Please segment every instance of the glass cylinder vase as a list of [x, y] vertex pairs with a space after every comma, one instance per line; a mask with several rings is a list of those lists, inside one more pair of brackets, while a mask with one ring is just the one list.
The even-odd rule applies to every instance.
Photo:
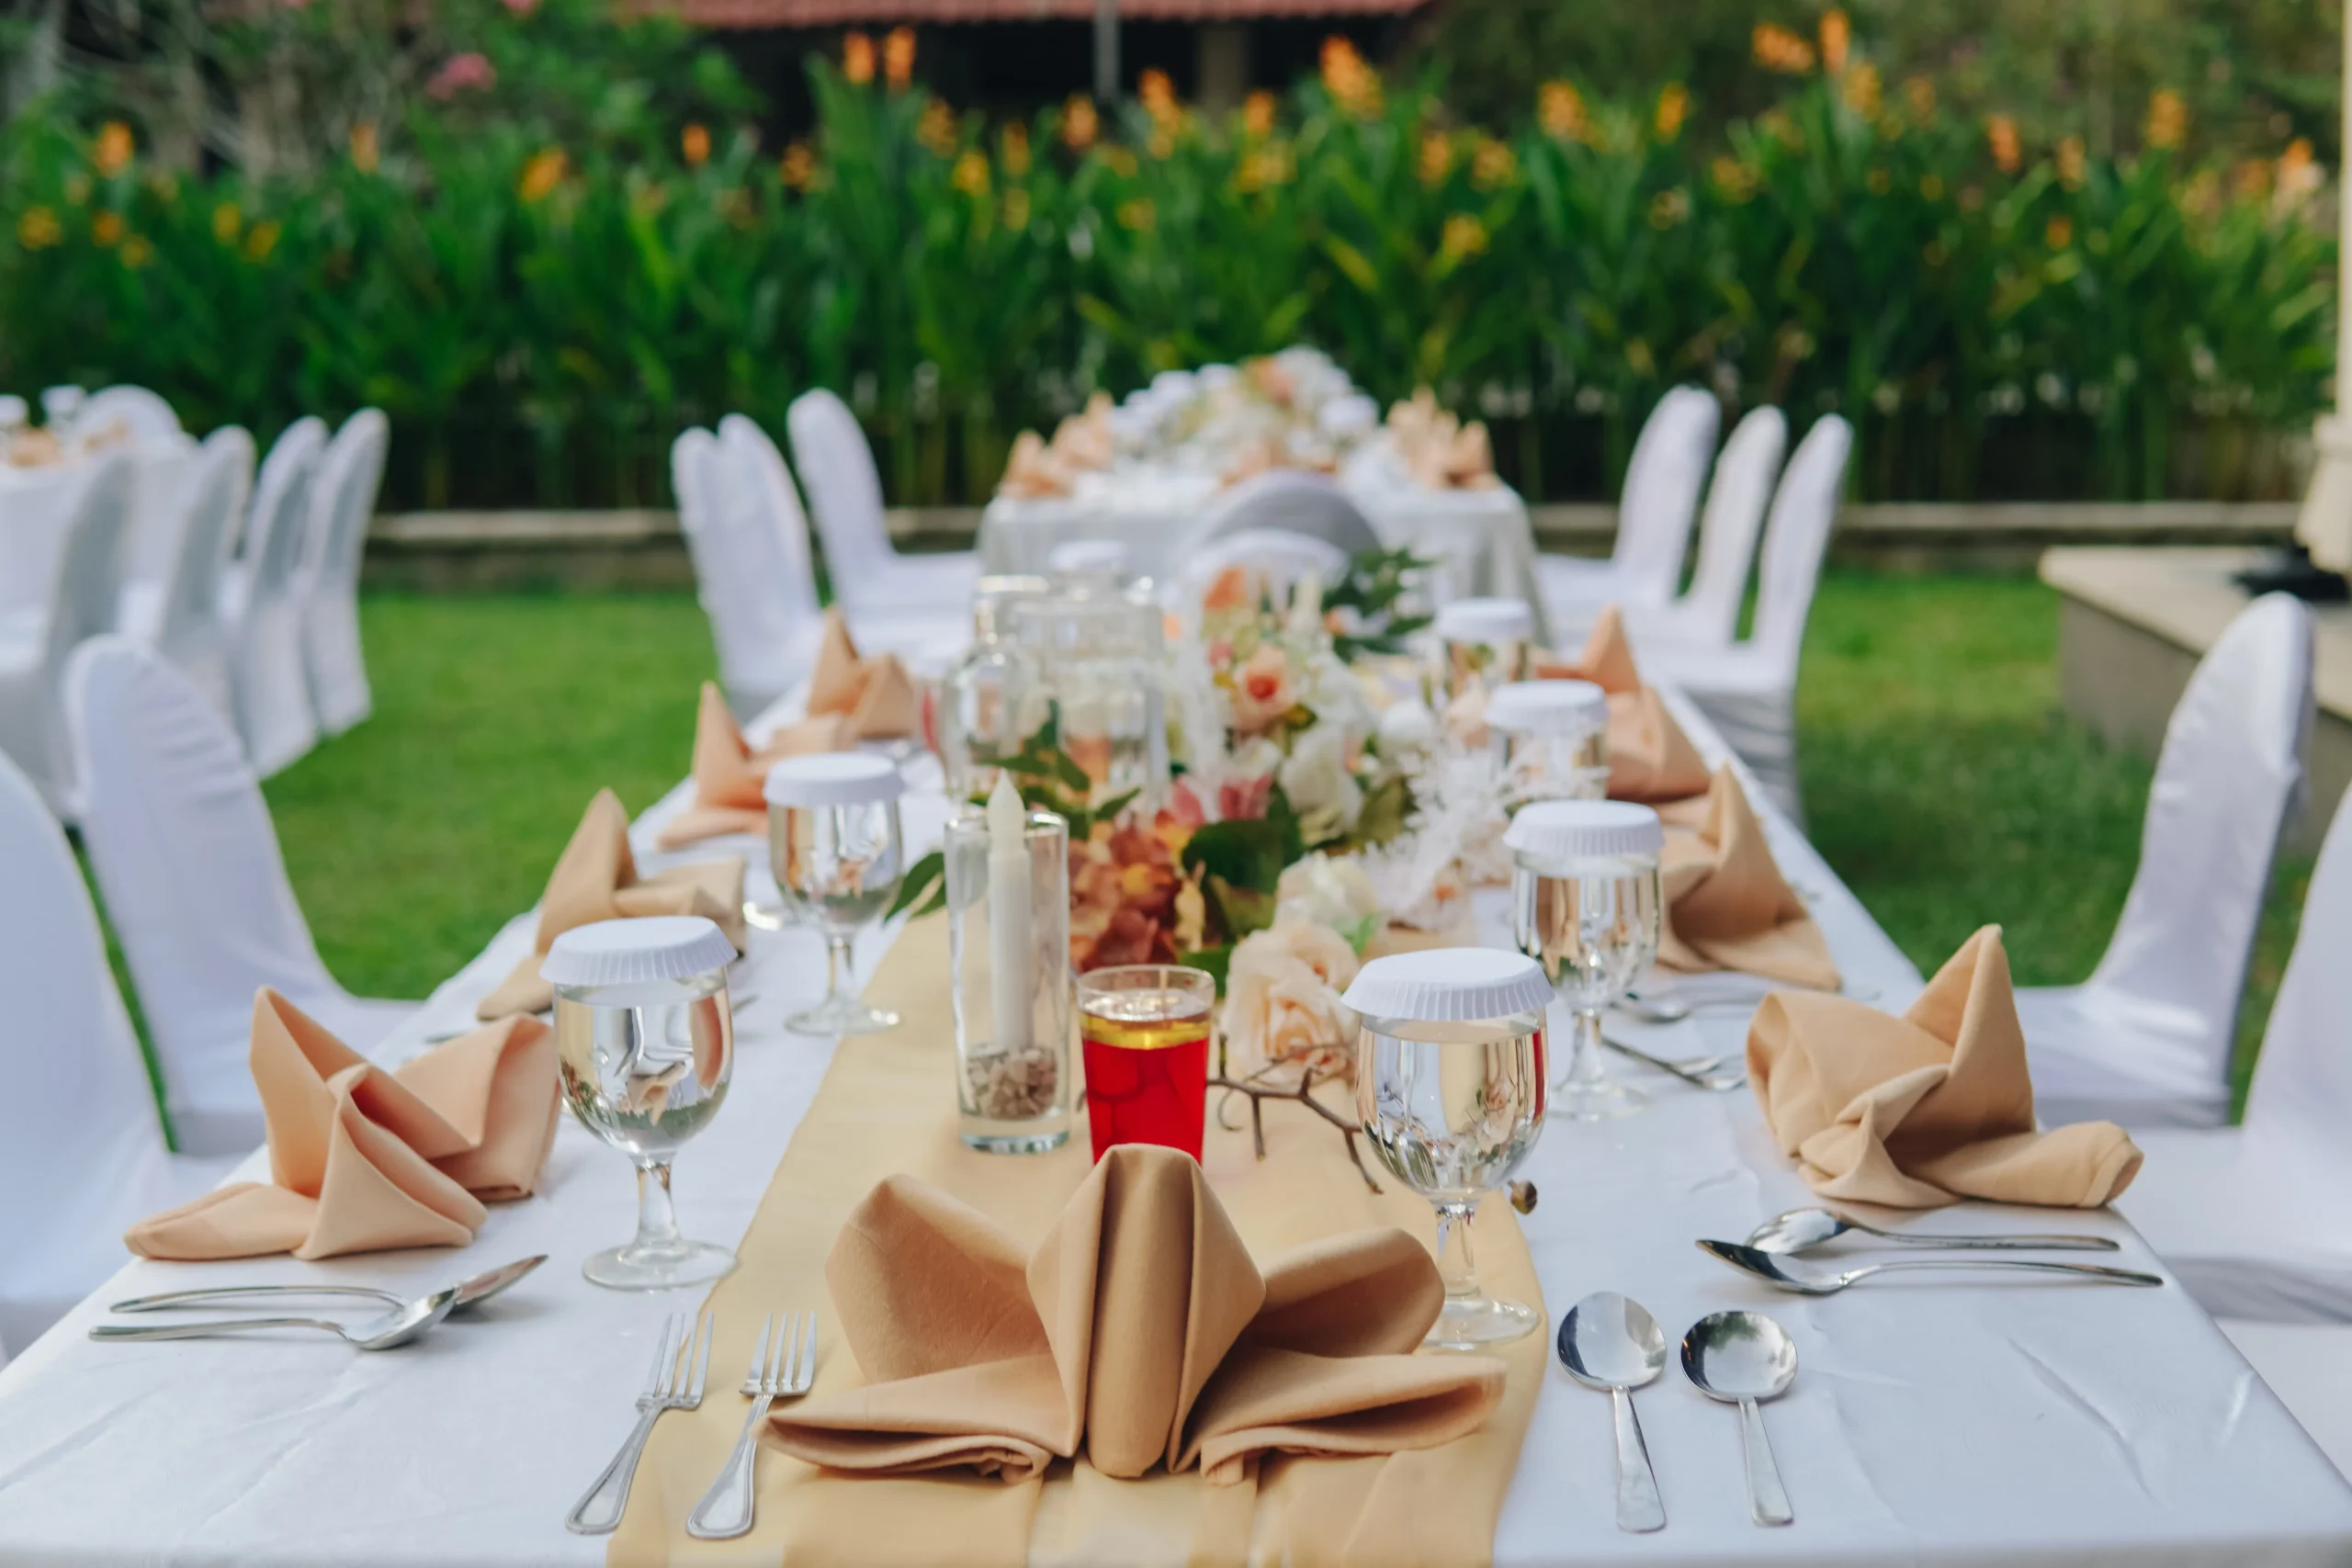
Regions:
[[1057, 712], [1059, 747], [1088, 776], [1092, 799], [1100, 801], [1134, 794], [1147, 809], [1162, 803], [1170, 773], [1161, 617], [1124, 595], [1072, 592], [1019, 602], [1012, 609], [1016, 636], [1033, 658], [1039, 686]]
[[991, 831], [990, 813], [974, 807], [958, 813], [945, 829], [944, 870], [951, 955], [950, 987], [956, 1056], [960, 1136], [970, 1148], [997, 1153], [1039, 1153], [1057, 1147], [1069, 1137], [1071, 1119], [1069, 834], [1064, 818], [1040, 809], [1023, 812], [1019, 842], [1007, 846], [1008, 834]]

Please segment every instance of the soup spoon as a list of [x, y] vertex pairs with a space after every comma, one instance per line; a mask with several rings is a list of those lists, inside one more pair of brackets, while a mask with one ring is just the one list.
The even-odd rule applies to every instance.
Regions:
[[98, 1340], [138, 1340], [201, 1337], [278, 1328], [309, 1328], [334, 1334], [359, 1350], [384, 1351], [410, 1342], [441, 1321], [453, 1306], [458, 1291], [451, 1287], [409, 1303], [377, 1318], [348, 1325], [332, 1320], [297, 1317], [254, 1317], [134, 1325], [106, 1324], [91, 1327], [90, 1337]]
[[2077, 1235], [1958, 1235], [1890, 1231], [1877, 1228], [1818, 1207], [1791, 1211], [1762, 1223], [1747, 1239], [1747, 1246], [1761, 1252], [1778, 1255], [1800, 1254], [1850, 1232], [1866, 1235], [1898, 1245], [1951, 1249], [2030, 1249], [2115, 1252], [2120, 1244], [2109, 1238]]
[[1798, 1366], [1794, 1343], [1776, 1321], [1755, 1312], [1735, 1311], [1714, 1314], [1698, 1322], [1687, 1332], [1680, 1348], [1681, 1363], [1690, 1382], [1710, 1398], [1737, 1405], [1741, 1414], [1745, 1466], [1754, 1523], [1767, 1527], [1792, 1523], [1793, 1514], [1773, 1455], [1758, 1402], [1776, 1397], [1792, 1384]]
[[1697, 1246], [1729, 1265], [1785, 1290], [1809, 1295], [1832, 1295], [1872, 1275], [1898, 1269], [2020, 1269], [2064, 1274], [2095, 1280], [2143, 1286], [2162, 1286], [2164, 1279], [2153, 1274], [2094, 1265], [2050, 1260], [1957, 1258], [1907, 1259], [1867, 1265], [1839, 1271], [1822, 1270], [1742, 1244], [1702, 1239]]
[[[180, 1291], [126, 1300], [112, 1304], [108, 1310], [117, 1314], [133, 1314], [195, 1304], [216, 1304], [243, 1298], [328, 1297], [371, 1299], [395, 1308], [406, 1305], [410, 1299], [382, 1289], [355, 1285], [312, 1284], [288, 1284], [215, 1287]], [[535, 1255], [461, 1280], [453, 1286], [452, 1314], [464, 1312], [501, 1293], [546, 1261], [547, 1255]]]
[[1618, 1474], [1615, 1519], [1621, 1531], [1645, 1533], [1663, 1529], [1667, 1519], [1631, 1392], [1656, 1381], [1666, 1364], [1666, 1344], [1656, 1320], [1641, 1304], [1614, 1292], [1601, 1292], [1584, 1297], [1564, 1315], [1556, 1338], [1557, 1354], [1565, 1369], [1580, 1384], [1610, 1393], [1614, 1413]]

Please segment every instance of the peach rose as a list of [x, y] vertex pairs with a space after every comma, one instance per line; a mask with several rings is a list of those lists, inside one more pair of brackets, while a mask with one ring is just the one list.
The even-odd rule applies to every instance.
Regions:
[[1223, 1018], [1228, 1073], [1246, 1077], [1276, 1064], [1325, 1070], [1351, 1066], [1358, 1020], [1340, 999], [1340, 993], [1354, 978], [1361, 965], [1348, 942], [1328, 927], [1297, 920], [1278, 920], [1273, 927], [1248, 937], [1236, 946], [1230, 958]]
[[1274, 727], [1297, 702], [1287, 656], [1277, 644], [1261, 644], [1232, 674], [1232, 703], [1234, 728], [1243, 735], [1261, 734]]

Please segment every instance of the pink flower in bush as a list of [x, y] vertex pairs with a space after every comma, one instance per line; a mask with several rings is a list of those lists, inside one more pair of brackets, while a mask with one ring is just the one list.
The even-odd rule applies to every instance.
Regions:
[[504, 5], [511, 14], [519, 19], [529, 17], [538, 7], [540, 0], [503, 0]]
[[469, 51], [450, 57], [426, 83], [425, 92], [438, 101], [448, 101], [459, 92], [469, 89], [488, 89], [495, 84], [495, 70], [481, 52]]

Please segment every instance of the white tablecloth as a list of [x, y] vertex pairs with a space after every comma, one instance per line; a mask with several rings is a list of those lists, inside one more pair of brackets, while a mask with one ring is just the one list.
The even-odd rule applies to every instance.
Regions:
[[[1736, 1414], [1696, 1394], [1674, 1367], [1638, 1401], [1670, 1524], [1655, 1537], [1613, 1529], [1609, 1403], [1550, 1369], [1494, 1544], [1498, 1564], [1808, 1562], [2342, 1564], [2352, 1561], [2352, 1492], [2185, 1292], [2068, 1285], [1873, 1282], [1833, 1299], [1771, 1293], [1696, 1251], [1696, 1236], [1741, 1236], [1760, 1218], [1810, 1198], [1768, 1144], [1752, 1100], [1645, 1078], [1656, 1104], [1620, 1123], [1550, 1125], [1526, 1169], [1542, 1201], [1524, 1224], [1552, 1315], [1597, 1288], [1644, 1301], [1672, 1337], [1704, 1312], [1740, 1305], [1771, 1312], [1795, 1337], [1803, 1366], [1794, 1389], [1765, 1414], [1798, 1519], [1783, 1530], [1747, 1521]], [[223, 1267], [134, 1263], [0, 1374], [0, 1563], [512, 1565], [602, 1562], [604, 1542], [567, 1535], [560, 1521], [624, 1435], [662, 1318], [694, 1298], [623, 1295], [586, 1285], [579, 1260], [628, 1234], [634, 1199], [628, 1165], [566, 1119], [540, 1198], [495, 1209], [473, 1247], [301, 1264], [284, 1258]], [[107, 1300], [193, 1283], [330, 1277], [420, 1290], [535, 1250], [552, 1261], [475, 1321], [456, 1320], [399, 1353], [369, 1356], [297, 1337], [99, 1347], [83, 1337]], [[806, 933], [754, 933], [730, 1103], [678, 1161], [676, 1203], [688, 1234], [729, 1240], [741, 1234], [832, 1048], [784, 1034], [776, 1021], [822, 985], [819, 943]], [[1919, 976], [1792, 829], [1768, 819], [1782, 865], [1811, 899], [1849, 979], [1899, 1007]], [[407, 1027], [405, 1043], [458, 1025], [529, 943], [529, 922], [518, 919]], [[2125, 1241], [2124, 1264], [2154, 1267], [2120, 1217], [1971, 1208], [1929, 1222], [1953, 1227], [2098, 1229]], [[1737, 1045], [1743, 1022], [1719, 1013], [1655, 1036]], [[910, 833], [935, 833], [944, 805], [932, 794], [910, 818]], [[1687, 706], [1680, 719], [1711, 757], [1721, 745]], [[880, 936], [861, 947], [861, 973], [883, 952]]]
[[[1055, 547], [1073, 539], [1109, 538], [1125, 544], [1136, 572], [1159, 575], [1182, 560], [1213, 509], [1220, 488], [1216, 475], [1200, 469], [1154, 469], [1081, 474], [1077, 493], [1063, 498], [995, 498], [983, 513], [977, 547], [985, 572], [1042, 574]], [[1506, 485], [1476, 490], [1429, 491], [1411, 480], [1384, 446], [1376, 445], [1354, 456], [1341, 471], [1340, 483], [1389, 547], [1408, 547], [1440, 564], [1453, 595], [1495, 595], [1524, 599], [1543, 616], [1530, 517], [1522, 499]]]

